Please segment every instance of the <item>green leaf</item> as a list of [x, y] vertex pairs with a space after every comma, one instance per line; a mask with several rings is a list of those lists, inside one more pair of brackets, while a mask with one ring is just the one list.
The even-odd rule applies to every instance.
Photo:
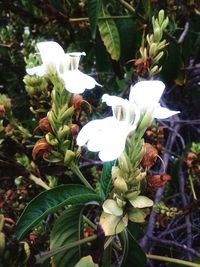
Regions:
[[101, 176], [100, 181], [100, 191], [101, 197], [105, 200], [113, 184], [112, 182], [111, 175], [112, 168], [115, 163], [115, 161], [110, 161], [112, 162], [108, 162], [104, 163]]
[[[76, 205], [70, 207], [65, 211], [61, 214], [61, 215], [55, 222], [51, 233], [50, 240], [50, 248], [51, 250], [55, 248], [63, 246], [74, 241], [76, 241], [80, 239], [82, 234], [81, 233], [82, 227], [83, 229], [82, 220], [82, 215], [83, 205]], [[70, 267], [74, 267], [74, 266], [79, 258], [81, 258], [81, 254], [80, 247], [76, 246], [76, 247], [72, 248], [67, 251], [62, 252], [57, 254], [53, 257], [53, 262], [55, 266], [63, 267], [67, 266]]]
[[[102, 20], [98, 20], [98, 26], [101, 38], [106, 48], [112, 59], [118, 61], [120, 57], [120, 39], [118, 29], [113, 19], [100, 19]], [[100, 9], [99, 15], [102, 17], [110, 16], [110, 14], [105, 9], [103, 5], [103, 3], [100, 8]]]
[[[147, 265], [146, 255], [137, 242], [134, 237], [132, 233], [132, 231], [135, 232], [134, 225], [135, 224], [129, 223], [128, 228], [124, 230], [124, 235], [126, 235], [126, 244], [128, 253], [127, 254], [123, 261], [121, 266], [124, 267], [130, 267], [135, 266], [146, 267]], [[133, 230], [132, 228], [133, 226]]]
[[22, 214], [17, 223], [16, 228], [16, 235], [18, 239], [22, 239], [28, 231], [34, 227], [44, 218], [49, 214], [55, 212], [62, 207], [66, 205], [69, 205], [85, 203], [92, 201], [101, 201], [100, 197], [93, 190], [81, 185], [62, 185], [46, 191], [41, 193], [32, 200], [25, 209]]
[[98, 267], [98, 265], [94, 263], [91, 256], [90, 255], [85, 257], [84, 257], [74, 266], [77, 267]]
[[96, 35], [96, 31], [98, 22], [99, 11], [101, 4], [102, 6], [101, 0], [88, 0], [87, 3], [88, 13], [90, 24], [91, 32], [93, 40], [94, 38], [95, 40]]

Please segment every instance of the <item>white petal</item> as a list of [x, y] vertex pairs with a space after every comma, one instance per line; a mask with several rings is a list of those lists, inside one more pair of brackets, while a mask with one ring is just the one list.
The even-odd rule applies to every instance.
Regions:
[[154, 118], [160, 119], [164, 119], [172, 116], [181, 112], [177, 111], [172, 111], [167, 108], [162, 107], [158, 104], [155, 109], [153, 115]]
[[41, 66], [37, 66], [32, 68], [27, 68], [26, 71], [29, 75], [33, 75], [42, 76], [46, 74], [46, 69], [44, 65], [39, 65]]
[[123, 153], [125, 146], [126, 139], [129, 133], [133, 130], [133, 126], [131, 126], [125, 122], [121, 122], [117, 120], [113, 117], [108, 117], [101, 120], [95, 120], [90, 122], [83, 127], [79, 133], [77, 139], [77, 143], [80, 147], [86, 144], [89, 150], [95, 152], [99, 152], [99, 156], [102, 161], [111, 161], [117, 158]]
[[91, 121], [84, 126], [80, 131], [77, 137], [77, 144], [78, 146], [82, 146], [86, 144], [91, 137], [99, 130], [97, 129], [101, 129], [101, 120], [95, 120]]
[[102, 102], [107, 102], [105, 103], [109, 106], [121, 106], [122, 104], [122, 106], [129, 100], [126, 100], [120, 97], [115, 96], [111, 96], [107, 94], [104, 94], [102, 97]]
[[66, 71], [65, 73], [61, 74], [60, 75], [60, 76], [63, 80], [65, 87], [69, 92], [78, 94], [83, 93], [85, 89], [91, 89], [95, 87], [95, 85], [99, 85], [93, 78], [83, 73], [78, 70], [73, 70], [75, 71]]
[[42, 62], [46, 65], [50, 64], [48, 63], [53, 63], [57, 62], [62, 59], [62, 58], [65, 54], [63, 49], [57, 42], [51, 41], [47, 41], [43, 42], [37, 43], [37, 46], [41, 56]]
[[158, 103], [163, 92], [165, 87], [164, 83], [160, 81], [142, 81], [137, 83], [133, 86], [131, 86], [131, 92], [130, 90], [129, 100], [134, 103], [134, 102], [143, 110], [145, 110], [149, 108], [150, 107], [154, 106]]

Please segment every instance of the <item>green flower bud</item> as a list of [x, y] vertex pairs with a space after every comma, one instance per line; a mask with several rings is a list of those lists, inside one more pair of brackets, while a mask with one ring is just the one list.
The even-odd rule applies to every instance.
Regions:
[[69, 136], [70, 131], [70, 127], [66, 125], [64, 125], [64, 126], [59, 128], [57, 134], [57, 135], [60, 140], [63, 139], [67, 138], [68, 134]]
[[67, 166], [68, 165], [73, 161], [75, 157], [75, 153], [74, 152], [70, 150], [66, 150], [65, 157], [64, 158], [64, 162]]
[[157, 48], [157, 44], [155, 43], [151, 43], [150, 46], [149, 51], [149, 55], [152, 56], [156, 54]]
[[150, 69], [149, 74], [152, 76], [158, 73], [159, 68], [158, 65], [155, 65], [154, 67]]
[[161, 25], [164, 19], [164, 14], [165, 16], [164, 11], [165, 10], [160, 10], [158, 16], [158, 20], [160, 25]]
[[161, 26], [161, 30], [164, 31], [166, 27], [167, 27], [169, 22], [169, 18], [167, 17], [163, 22]]
[[164, 52], [162, 51], [155, 56], [157, 57], [154, 57], [153, 61], [156, 63], [161, 59], [164, 54]]
[[125, 181], [122, 177], [118, 176], [114, 181], [114, 187], [117, 191], [125, 193], [123, 192], [126, 192], [128, 189], [128, 187]]
[[74, 107], [71, 106], [71, 107], [66, 110], [63, 114], [62, 113], [60, 117], [59, 115], [59, 119], [62, 121], [68, 120], [71, 119], [71, 118], [74, 113]]
[[131, 169], [131, 164], [129, 159], [125, 153], [125, 151], [118, 159], [119, 165], [123, 172], [129, 173], [129, 172]]
[[46, 141], [52, 146], [58, 145], [58, 141], [52, 133], [47, 133], [45, 136]]
[[154, 40], [155, 42], [159, 42], [162, 38], [162, 32], [160, 28], [158, 27], [157, 26], [154, 30]]

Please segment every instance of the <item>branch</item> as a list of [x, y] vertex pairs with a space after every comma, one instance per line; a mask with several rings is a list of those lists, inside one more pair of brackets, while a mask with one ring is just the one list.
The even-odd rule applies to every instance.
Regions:
[[[152, 243], [151, 245], [149, 241], [149, 236], [153, 236], [154, 228], [156, 221], [156, 212], [154, 208], [153, 208], [150, 215], [146, 232], [143, 238], [141, 239], [140, 244], [142, 248], [146, 251], [149, 251], [150, 247], [152, 247]], [[166, 148], [167, 150], [171, 150], [175, 141], [177, 134], [176, 134], [179, 130], [181, 126], [179, 125], [181, 124], [176, 124], [173, 128], [173, 123], [172, 121], [171, 126], [174, 130], [174, 131], [170, 133], [167, 141]], [[154, 201], [154, 206], [156, 206], [160, 201], [162, 197], [164, 191], [164, 187], [161, 187], [157, 190], [156, 195]], [[167, 168], [170, 157], [168, 153], [166, 153], [163, 155], [163, 159], [166, 170]]]

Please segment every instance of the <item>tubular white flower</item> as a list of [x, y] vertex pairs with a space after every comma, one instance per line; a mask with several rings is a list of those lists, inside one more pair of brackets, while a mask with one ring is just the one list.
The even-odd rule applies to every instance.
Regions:
[[69, 92], [78, 94], [84, 92], [85, 89], [91, 89], [95, 87], [95, 85], [102, 86], [96, 82], [93, 78], [85, 74], [78, 70], [79, 62], [81, 56], [86, 54], [83, 52], [65, 53], [62, 47], [58, 43], [50, 41], [43, 42], [37, 43], [37, 47], [40, 53], [41, 59], [43, 64], [32, 68], [27, 68], [26, 70], [29, 75], [33, 75], [42, 76], [46, 75], [50, 72], [57, 72], [59, 77], [63, 82], [65, 87]]
[[159, 103], [160, 98], [164, 90], [165, 86], [161, 81], [142, 81], [131, 87], [129, 98], [129, 101], [116, 96], [110, 96], [107, 94], [103, 95], [102, 99], [107, 105], [112, 107], [113, 115], [104, 119], [96, 120], [90, 122], [83, 127], [79, 133], [77, 139], [77, 145], [82, 146], [87, 145], [88, 150], [95, 152], [99, 152], [99, 158], [103, 161], [110, 161], [118, 158], [123, 153], [128, 135], [136, 129], [141, 118], [145, 113], [149, 113], [151, 118], [166, 118], [178, 113], [180, 111], [170, 111], [169, 109], [161, 107]]
[[133, 103], [134, 103], [139, 107], [140, 111], [144, 113], [148, 112], [152, 113], [152, 118], [164, 119], [176, 114], [180, 112], [178, 111], [172, 111], [166, 108], [161, 107], [159, 103], [159, 101], [162, 95], [165, 88], [165, 86], [163, 82], [159, 81], [141, 81], [132, 86], [131, 87], [130, 91], [129, 100]]
[[111, 161], [117, 158], [123, 153], [127, 137], [130, 133], [136, 129], [140, 116], [138, 108], [133, 106], [130, 102], [119, 97], [114, 96], [104, 95], [102, 98], [107, 104], [112, 106], [113, 116], [108, 117], [104, 119], [96, 120], [90, 122], [85, 125], [81, 130], [78, 135], [77, 140], [77, 144], [80, 146], [87, 144], [88, 150], [95, 152], [99, 152], [99, 158], [103, 161]]

